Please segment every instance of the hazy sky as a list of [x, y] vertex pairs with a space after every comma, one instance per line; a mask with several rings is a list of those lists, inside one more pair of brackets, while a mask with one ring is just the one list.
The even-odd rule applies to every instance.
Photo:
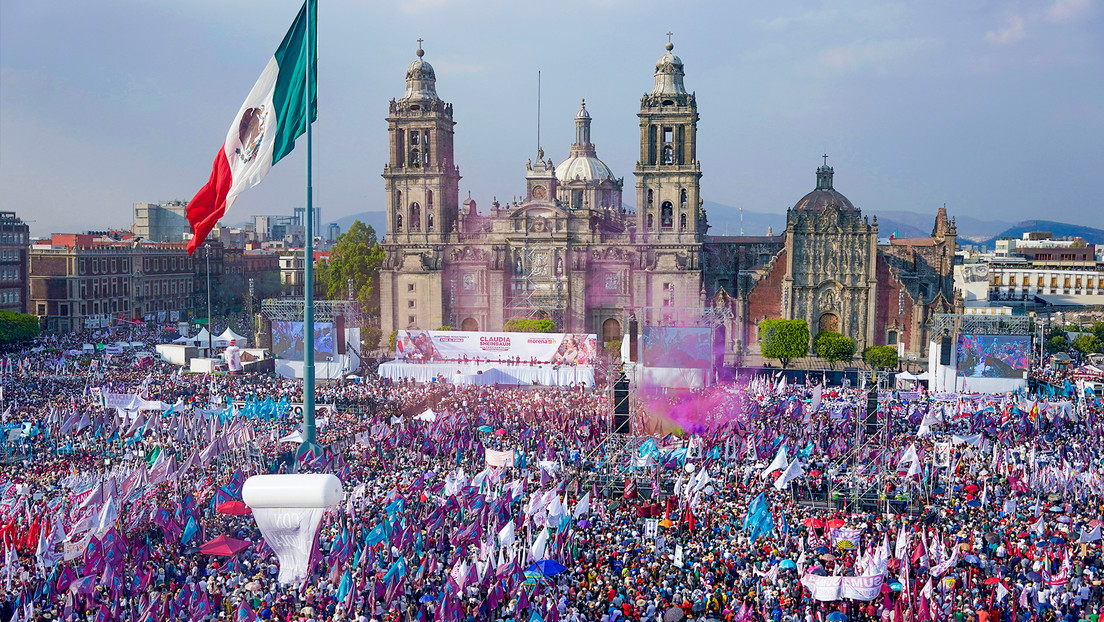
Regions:
[[[634, 203], [632, 173], [637, 154], [639, 98], [648, 90], [669, 29], [686, 69], [686, 87], [697, 92], [700, 112], [699, 147], [705, 200], [757, 211], [782, 212], [815, 185], [814, 170], [826, 150], [836, 170], [836, 186], [863, 210], [933, 211], [945, 202], [953, 214], [1013, 221], [1037, 217], [1104, 227], [1099, 187], [1104, 177], [1104, 9], [1101, 0], [982, 1], [978, 0], [777, 2], [723, 2], [612, 0], [601, 2], [505, 2], [445, 0], [319, 1], [319, 117], [315, 132], [315, 196], [327, 222], [359, 211], [383, 209], [382, 168], [387, 156], [385, 117], [389, 99], [403, 95], [405, 72], [421, 36], [442, 98], [454, 104], [462, 198], [469, 190], [481, 206], [524, 192], [524, 162], [535, 155], [537, 70], [543, 73], [543, 144], [556, 162], [567, 156], [580, 97], [586, 97], [599, 156], [626, 182], [625, 203]], [[204, 182], [233, 116], [297, 13], [299, 0], [33, 1], [0, 2], [0, 207], [31, 221], [33, 234], [130, 225], [133, 202], [190, 198]], [[273, 169], [263, 184], [242, 194], [226, 221], [236, 223], [255, 213], [288, 213], [303, 202], [303, 157], [301, 145]]]

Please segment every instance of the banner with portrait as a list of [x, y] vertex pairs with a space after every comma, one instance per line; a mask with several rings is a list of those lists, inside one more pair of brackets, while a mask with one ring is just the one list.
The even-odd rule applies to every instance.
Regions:
[[410, 362], [429, 361], [483, 360], [498, 361], [517, 359], [524, 363], [563, 365], [593, 365], [597, 354], [597, 337], [593, 334], [548, 333], [476, 332], [414, 330], [398, 330], [396, 337], [396, 359]]

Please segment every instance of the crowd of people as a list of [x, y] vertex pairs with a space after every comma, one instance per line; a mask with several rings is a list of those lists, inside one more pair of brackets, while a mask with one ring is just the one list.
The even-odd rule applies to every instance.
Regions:
[[[53, 336], [1, 355], [4, 443], [0, 482], [0, 536], [4, 550], [0, 620], [311, 620], [671, 621], [680, 619], [791, 622], [987, 622], [1049, 620], [1097, 622], [1104, 592], [1100, 521], [1104, 516], [1100, 403], [1092, 393], [973, 395], [883, 391], [876, 422], [865, 421], [866, 391], [761, 376], [697, 391], [638, 394], [632, 435], [610, 435], [612, 400], [605, 391], [393, 383], [366, 378], [318, 385], [320, 456], [299, 465], [290, 436], [301, 426], [302, 381], [262, 375], [229, 376], [185, 373], [163, 362], [137, 365], [134, 356], [82, 351], [94, 335]], [[332, 472], [341, 480], [346, 499], [324, 515], [308, 579], [292, 586], [278, 582], [279, 562], [249, 513], [227, 513], [249, 475], [296, 471]], [[232, 555], [203, 553], [204, 545], [222, 535], [246, 544]], [[129, 341], [157, 341], [153, 328], [128, 335]]]

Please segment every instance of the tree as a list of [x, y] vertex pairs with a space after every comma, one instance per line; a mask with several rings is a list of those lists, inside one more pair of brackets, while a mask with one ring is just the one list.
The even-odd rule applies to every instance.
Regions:
[[1102, 348], [1102, 344], [1101, 340], [1097, 338], [1095, 334], [1087, 333], [1083, 333], [1074, 339], [1070, 345], [1083, 354], [1088, 354], [1100, 352]]
[[355, 299], [360, 302], [362, 311], [366, 314], [376, 314], [379, 308], [378, 275], [384, 256], [384, 252], [377, 239], [376, 233], [372, 227], [356, 220], [345, 233], [340, 234], [331, 249], [329, 261], [319, 265], [317, 272], [319, 281], [327, 297], [331, 299], [347, 299], [349, 294], [349, 281], [351, 280]]
[[622, 340], [618, 339], [612, 339], [604, 344], [604, 351], [610, 356], [612, 360], [616, 362], [620, 360], [622, 344]]
[[455, 329], [451, 326], [446, 324], [447, 325], [441, 325], [435, 330], [440, 331], [452, 331]]
[[549, 319], [513, 318], [504, 323], [504, 332], [546, 333], [551, 333], [556, 332], [557, 328], [554, 322]]
[[896, 348], [892, 346], [872, 346], [865, 349], [863, 353], [863, 358], [868, 365], [875, 369], [889, 369], [898, 366], [898, 353]]
[[397, 335], [398, 331], [393, 329], [390, 334], [388, 340], [388, 346], [390, 351], [394, 352], [396, 348], [397, 339]]
[[762, 356], [769, 359], [778, 359], [783, 368], [787, 368], [792, 359], [805, 356], [809, 348], [809, 331], [807, 323], [803, 320], [766, 319], [758, 325]]
[[1097, 338], [1104, 342], [1104, 321], [1096, 321], [1098, 322], [1093, 322], [1089, 329]]
[[1060, 335], [1055, 335], [1046, 341], [1045, 346], [1046, 351], [1051, 354], [1067, 351], [1069, 348], [1069, 344], [1066, 338]]
[[838, 332], [832, 331], [822, 331], [815, 336], [814, 343], [815, 353], [830, 364], [840, 361], [851, 361], [856, 351], [856, 344], [852, 339]]
[[372, 326], [362, 327], [361, 334], [364, 348], [367, 350], [374, 350], [379, 347], [382, 336], [382, 332], [380, 328]]
[[30, 340], [39, 335], [39, 320], [37, 316], [6, 311], [0, 311], [0, 344], [11, 344]]

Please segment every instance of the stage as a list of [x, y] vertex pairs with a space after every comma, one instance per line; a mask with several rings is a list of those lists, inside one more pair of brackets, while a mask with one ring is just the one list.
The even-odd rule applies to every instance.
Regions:
[[412, 380], [416, 382], [447, 381], [454, 384], [481, 385], [567, 386], [582, 383], [589, 388], [594, 387], [594, 367], [587, 365], [507, 365], [496, 363], [464, 363], [458, 362], [418, 363], [392, 361], [379, 365], [379, 377], [394, 380]]

